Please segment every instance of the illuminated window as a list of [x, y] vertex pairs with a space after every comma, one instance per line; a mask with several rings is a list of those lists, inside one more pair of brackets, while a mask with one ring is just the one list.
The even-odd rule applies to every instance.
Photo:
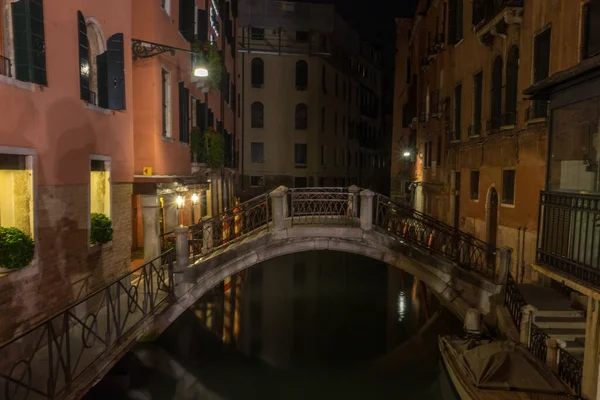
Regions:
[[110, 160], [108, 157], [98, 156], [92, 156], [90, 163], [90, 213], [100, 213], [105, 215], [109, 218], [111, 218], [111, 190], [110, 167]]
[[33, 161], [31, 156], [10, 154], [0, 154], [0, 189], [3, 193], [0, 197], [0, 226], [18, 228], [26, 234], [32, 237], [34, 236], [33, 221], [33, 190], [32, 167]]

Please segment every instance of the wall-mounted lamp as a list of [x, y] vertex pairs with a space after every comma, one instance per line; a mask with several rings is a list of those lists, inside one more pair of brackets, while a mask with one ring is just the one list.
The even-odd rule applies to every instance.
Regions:
[[178, 209], [179, 209], [183, 208], [185, 201], [183, 197], [179, 195], [178, 195], [176, 199], [176, 204]]
[[191, 212], [192, 224], [193, 226], [196, 222], [195, 217], [195, 207], [199, 200], [199, 198], [198, 194], [194, 193], [193, 193], [191, 197], [192, 203]]
[[404, 151], [403, 153], [403, 157], [405, 158], [409, 158], [411, 156], [411, 152], [409, 151]]

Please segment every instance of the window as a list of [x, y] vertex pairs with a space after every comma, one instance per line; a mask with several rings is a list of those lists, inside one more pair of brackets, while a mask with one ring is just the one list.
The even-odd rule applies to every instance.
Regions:
[[483, 91], [483, 72], [481, 71], [474, 75], [474, 103], [473, 124], [470, 136], [476, 136], [481, 134], [482, 103]]
[[179, 30], [181, 34], [188, 42], [192, 42], [194, 38], [195, 6], [195, 0], [179, 0]]
[[251, 86], [255, 88], [262, 88], [264, 85], [264, 61], [260, 58], [253, 58], [251, 62]]
[[449, 20], [448, 27], [448, 44], [455, 44], [462, 40], [463, 36], [463, 0], [449, 0], [449, 4], [448, 19]]
[[436, 166], [439, 167], [441, 166], [442, 158], [442, 139], [441, 135], [442, 134], [438, 135], [437, 143], [436, 156]]
[[264, 163], [264, 143], [260, 142], [251, 142], [251, 163]]
[[322, 89], [323, 93], [327, 94], [326, 81], [326, 68], [324, 65], [322, 68]]
[[458, 84], [455, 88], [454, 95], [454, 134], [451, 140], [461, 140], [462, 136], [461, 128], [462, 124], [462, 118], [461, 120], [462, 110], [462, 84]]
[[300, 103], [296, 105], [295, 112], [295, 129], [302, 130], [308, 129], [307, 128], [307, 108], [306, 104], [302, 103]]
[[264, 107], [262, 103], [260, 102], [253, 102], [251, 106], [251, 127], [254, 128], [263, 128], [264, 126]]
[[502, 204], [514, 205], [515, 201], [515, 169], [508, 169], [503, 171], [502, 190]]
[[89, 196], [90, 211], [91, 215], [96, 214], [102, 214], [111, 219], [111, 183], [110, 162], [110, 158], [103, 156], [91, 156], [90, 161], [90, 188]]
[[295, 79], [296, 89], [299, 90], [306, 90], [308, 83], [308, 65], [306, 61], [301, 60], [296, 63]]
[[326, 125], [326, 119], [325, 121], [326, 115], [326, 111], [325, 107], [322, 107], [321, 120], [321, 129], [324, 133]]
[[551, 28], [549, 28], [536, 36], [534, 40], [534, 83], [543, 80], [549, 76], [549, 67], [551, 44]]
[[253, 187], [264, 187], [265, 185], [265, 180], [264, 176], [250, 176], [250, 186]]
[[[99, 105], [98, 101], [99, 89], [107, 89], [106, 82], [99, 86], [98, 73], [98, 68], [106, 68], [106, 65], [100, 65], [98, 61], [104, 61], [106, 58], [106, 54], [100, 58], [97, 57], [106, 52], [106, 45], [102, 39], [103, 35], [100, 27], [96, 22], [86, 21], [82, 13], [78, 10], [78, 22], [79, 58], [80, 90], [80, 98], [89, 103], [95, 105]], [[102, 97], [106, 97], [106, 93], [102, 93]], [[103, 107], [107, 106], [104, 101]]]
[[252, 40], [264, 40], [264, 29], [260, 28], [253, 27], [252, 26], [250, 35]]
[[515, 45], [510, 49], [507, 61], [506, 72], [506, 82], [505, 105], [505, 117], [503, 118], [502, 125], [515, 125], [517, 121], [516, 120], [518, 93], [518, 79], [519, 57], [519, 48]]
[[338, 92], [339, 87], [338, 86], [339, 82], [338, 75], [336, 72], [335, 77], [334, 88], [335, 96], [337, 97], [339, 93]]
[[592, 0], [584, 5], [583, 16], [584, 16], [583, 27], [583, 53], [582, 55], [584, 59], [600, 54], [600, 29], [598, 28], [600, 25], [600, 0]]
[[300, 43], [305, 43], [309, 41], [309, 32], [305, 31], [296, 31], [296, 41]]
[[502, 79], [503, 61], [501, 57], [497, 56], [494, 61], [492, 71], [492, 84], [490, 118], [490, 122], [489, 127], [491, 130], [495, 130], [499, 128], [501, 124], [502, 100]]
[[305, 188], [308, 186], [306, 177], [295, 177], [294, 180], [294, 187], [297, 188]]
[[34, 237], [33, 202], [33, 157], [27, 155], [5, 154], [0, 154], [0, 189], [2, 193], [0, 200], [0, 226], [8, 228], [11, 227], [19, 229], [30, 237]]
[[406, 82], [409, 86], [411, 83], [411, 62], [410, 58], [407, 58], [406, 65]]
[[171, 107], [170, 72], [162, 67], [161, 72], [162, 77], [161, 81], [162, 103], [162, 136], [165, 138], [172, 138]]
[[479, 186], [480, 172], [478, 171], [471, 171], [470, 178], [471, 179], [470, 186], [470, 199], [473, 200], [478, 200], [479, 198]]
[[338, 124], [337, 113], [334, 113], [334, 135], [338, 136], [337, 135], [338, 131]]
[[170, 15], [171, 11], [171, 0], [161, 0], [161, 6], [164, 11], [169, 15]]
[[190, 123], [189, 112], [190, 108], [189, 103], [189, 89], [185, 87], [184, 82], [179, 82], [179, 138], [180, 142], [185, 143], [189, 143], [190, 132], [189, 121]]
[[429, 141], [424, 143], [424, 167], [426, 168], [430, 168], [432, 164], [431, 154], [432, 152], [432, 145], [431, 141]]
[[300, 144], [296, 143], [295, 146], [294, 157], [295, 165], [298, 166], [306, 166], [307, 164], [307, 144]]
[[325, 146], [323, 145], [321, 145], [320, 154], [320, 161], [321, 165], [325, 165]]

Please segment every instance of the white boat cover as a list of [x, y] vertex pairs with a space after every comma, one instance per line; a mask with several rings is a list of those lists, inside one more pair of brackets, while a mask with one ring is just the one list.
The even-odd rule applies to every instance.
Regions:
[[525, 348], [511, 341], [480, 342], [475, 340], [453, 339], [448, 340], [456, 354], [456, 358], [460, 360], [475, 386], [482, 389], [527, 391], [552, 394], [565, 393], [565, 386], [543, 363], [536, 358]]

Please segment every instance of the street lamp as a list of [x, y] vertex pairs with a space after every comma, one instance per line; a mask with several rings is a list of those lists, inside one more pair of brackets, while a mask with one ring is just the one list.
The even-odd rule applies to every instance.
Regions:
[[408, 151], [404, 151], [403, 156], [405, 158], [407, 158], [411, 156], [411, 153]]
[[178, 195], [176, 199], [176, 203], [178, 216], [179, 225], [182, 226], [181, 211], [181, 210], [183, 207], [185, 202], [183, 197], [180, 195]]
[[196, 223], [195, 218], [195, 207], [199, 200], [199, 196], [195, 193], [193, 193], [191, 198], [192, 202], [191, 214], [192, 218], [192, 225], [194, 225]]

